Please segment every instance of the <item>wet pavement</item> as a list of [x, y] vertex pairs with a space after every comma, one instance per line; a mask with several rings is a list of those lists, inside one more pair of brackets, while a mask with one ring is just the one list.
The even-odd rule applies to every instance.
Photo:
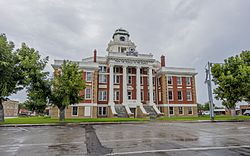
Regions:
[[138, 124], [97, 125], [93, 126], [89, 125], [85, 126], [73, 126], [19, 127], [0, 127], [0, 156], [18, 155], [23, 156], [36, 155], [40, 156], [53, 155], [88, 155], [92, 156], [101, 155], [133, 155], [153, 156], [151, 155], [161, 156], [165, 155], [169, 156], [194, 155], [211, 156], [215, 155], [228, 156], [233, 155], [246, 156], [250, 156], [250, 122], [234, 122], [212, 123], [177, 123], [155, 122], [150, 123]]

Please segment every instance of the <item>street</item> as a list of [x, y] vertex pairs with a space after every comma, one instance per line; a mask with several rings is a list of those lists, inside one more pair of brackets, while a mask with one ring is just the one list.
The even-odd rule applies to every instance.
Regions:
[[177, 123], [155, 122], [149, 122], [151, 123], [139, 124], [122, 124], [86, 126], [56, 126], [52, 127], [48, 126], [40, 127], [0, 127], [0, 156], [6, 156], [17, 155], [23, 156], [36, 155], [40, 156], [51, 155], [134, 155], [144, 155], [148, 156], [155, 155], [166, 155], [170, 156], [187, 155], [223, 155], [227, 156], [232, 155], [238, 155], [245, 156], [250, 155], [250, 122], [231, 122], [209, 123]]

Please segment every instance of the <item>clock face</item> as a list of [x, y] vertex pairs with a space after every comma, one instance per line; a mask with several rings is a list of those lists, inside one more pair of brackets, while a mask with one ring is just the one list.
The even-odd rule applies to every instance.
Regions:
[[120, 39], [120, 41], [125, 41], [125, 37], [123, 36], [121, 36]]

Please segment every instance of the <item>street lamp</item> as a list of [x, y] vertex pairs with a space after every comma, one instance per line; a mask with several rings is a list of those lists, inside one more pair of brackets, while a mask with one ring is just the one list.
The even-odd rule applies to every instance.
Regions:
[[210, 113], [210, 117], [211, 121], [214, 121], [214, 112], [213, 97], [212, 92], [211, 77], [211, 69], [212, 63], [210, 62], [208, 62], [207, 67], [205, 70], [206, 70], [206, 78], [205, 83], [207, 83], [208, 91], [209, 103]]

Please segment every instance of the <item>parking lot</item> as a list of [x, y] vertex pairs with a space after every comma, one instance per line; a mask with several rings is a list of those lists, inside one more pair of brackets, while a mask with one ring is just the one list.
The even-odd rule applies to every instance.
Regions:
[[12, 127], [6, 128], [0, 127], [0, 156], [18, 155], [22, 156], [35, 155], [41, 156], [50, 155], [149, 155], [206, 155], [239, 155], [243, 156], [250, 155], [250, 122], [232, 122], [210, 123], [177, 123], [155, 122], [149, 122], [151, 123], [139, 124], [125, 124], [85, 126], [59, 126], [53, 127], [49, 126], [39, 127]]

